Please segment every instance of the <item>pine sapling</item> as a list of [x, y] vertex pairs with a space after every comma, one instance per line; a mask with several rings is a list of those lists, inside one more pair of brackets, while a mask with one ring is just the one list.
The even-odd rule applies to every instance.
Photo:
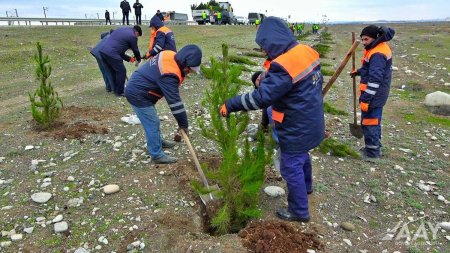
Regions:
[[56, 92], [48, 79], [50, 77], [52, 69], [50, 63], [48, 56], [43, 56], [42, 51], [42, 46], [38, 41], [37, 46], [37, 54], [34, 55], [34, 60], [36, 64], [36, 78], [40, 83], [40, 85], [33, 94], [29, 93], [29, 99], [30, 97], [32, 116], [44, 129], [49, 128], [59, 115], [60, 111], [63, 106], [63, 102], [59, 97], [57, 92]]
[[223, 61], [211, 58], [211, 67], [202, 69], [211, 77], [210, 87], [206, 90], [203, 104], [208, 110], [212, 119], [208, 126], [202, 119], [199, 123], [205, 137], [217, 143], [222, 153], [222, 160], [219, 166], [218, 170], [208, 169], [207, 174], [210, 179], [214, 179], [220, 185], [220, 191], [216, 193], [221, 197], [223, 204], [211, 221], [212, 225], [219, 234], [236, 231], [244, 227], [249, 220], [260, 215], [259, 205], [259, 195], [264, 179], [265, 165], [270, 161], [270, 153], [266, 151], [264, 134], [260, 130], [254, 148], [243, 133], [249, 122], [248, 113], [233, 113], [225, 119], [219, 114], [218, 107], [228, 99], [235, 96], [245, 84], [239, 77], [241, 73], [241, 68], [230, 63], [227, 45], [223, 45]]

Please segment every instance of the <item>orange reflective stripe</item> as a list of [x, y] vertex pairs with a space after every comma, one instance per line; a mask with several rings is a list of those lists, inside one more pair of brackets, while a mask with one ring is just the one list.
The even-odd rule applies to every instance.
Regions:
[[379, 44], [374, 48], [364, 53], [364, 60], [368, 62], [372, 56], [373, 55], [377, 53], [380, 53], [384, 55], [388, 60], [392, 58], [392, 54], [391, 50], [389, 46], [386, 42], [383, 42]]
[[262, 65], [265, 70], [268, 71], [270, 67], [271, 61], [272, 60], [266, 59], [263, 64], [264, 65]]
[[165, 33], [166, 34], [173, 31], [170, 30], [170, 29], [164, 26], [162, 27], [161, 27], [156, 31], [159, 32], [160, 31]]
[[360, 82], [359, 90], [361, 91], [365, 91], [367, 88], [367, 84], [361, 83]]
[[380, 124], [379, 123], [379, 122], [378, 118], [363, 118], [362, 121], [362, 125], [368, 126], [372, 126]]
[[183, 75], [182, 77], [181, 71], [178, 65], [175, 60], [175, 58], [176, 52], [168, 50], [166, 50], [158, 54], [158, 64], [161, 75], [170, 74], [174, 74], [179, 78], [179, 82], [180, 86], [181, 84], [184, 80]]
[[156, 36], [156, 32], [158, 32], [153, 28], [151, 28], [151, 32], [149, 44], [148, 48], [150, 52], [152, 50], [154, 41]]
[[157, 97], [161, 98], [163, 96], [155, 92], [151, 91], [148, 92], [148, 93]]
[[284, 118], [284, 113], [280, 112], [277, 111], [272, 108], [272, 119], [277, 122], [282, 123]]
[[316, 67], [320, 64], [319, 54], [315, 50], [310, 47], [306, 45], [299, 44], [285, 53], [276, 58], [274, 61], [281, 65], [288, 73], [291, 77], [293, 83], [296, 83], [304, 78]]

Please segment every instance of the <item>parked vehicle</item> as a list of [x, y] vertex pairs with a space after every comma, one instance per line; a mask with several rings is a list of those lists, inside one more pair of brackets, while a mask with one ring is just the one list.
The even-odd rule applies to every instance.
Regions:
[[199, 24], [204, 24], [205, 22], [203, 20], [202, 15], [203, 11], [205, 11], [207, 15], [206, 23], [208, 23], [210, 22], [209, 18], [210, 14], [210, 10], [206, 9], [202, 9], [200, 10], [192, 10], [192, 14], [193, 20]]
[[264, 14], [260, 13], [249, 13], [248, 16], [249, 24], [255, 24], [255, 22], [258, 18], [261, 22], [262, 21], [264, 20], [266, 16]]
[[237, 20], [235, 16], [234, 16], [232, 12], [224, 11], [222, 11], [222, 24], [226, 24], [233, 25], [237, 24]]
[[183, 13], [177, 13], [174, 11], [169, 11], [167, 12], [161, 12], [161, 13], [163, 16], [165, 21], [171, 20], [172, 21], [187, 21], [188, 19], [188, 15]]
[[236, 16], [237, 24], [242, 25], [248, 25], [249, 23], [249, 22], [248, 18], [241, 16]]

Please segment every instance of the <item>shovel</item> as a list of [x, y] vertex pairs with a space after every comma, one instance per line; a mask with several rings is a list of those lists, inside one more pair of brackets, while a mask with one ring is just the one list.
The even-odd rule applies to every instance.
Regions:
[[200, 194], [200, 197], [204, 205], [207, 206], [207, 203], [214, 200], [219, 198], [213, 194], [212, 191], [219, 190], [219, 189], [218, 185], [214, 185], [210, 187], [207, 180], [205, 175], [202, 169], [198, 159], [194, 150], [187, 135], [184, 130], [185, 129], [181, 129], [180, 131], [184, 140], [185, 141], [192, 156], [197, 170], [203, 183], [203, 184], [207, 189], [210, 192], [206, 194]]
[[[356, 85], [356, 76], [352, 76], [353, 84], [353, 103], [354, 111], [353, 109], [354, 122], [349, 124], [350, 133], [354, 136], [360, 139], [361, 138], [363, 137], [363, 133], [360, 125], [358, 125], [357, 120], [357, 114], [356, 112], [357, 108], [357, 104]], [[352, 55], [352, 70], [355, 70], [356, 66], [355, 61], [355, 53], [353, 50]], [[355, 41], [355, 34], [356, 33], [352, 32], [352, 43], [356, 42]]]

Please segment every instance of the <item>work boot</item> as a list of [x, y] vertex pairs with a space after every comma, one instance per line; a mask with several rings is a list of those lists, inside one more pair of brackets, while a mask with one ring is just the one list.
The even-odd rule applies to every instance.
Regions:
[[360, 154], [363, 161], [365, 161], [373, 163], [377, 163], [380, 159], [380, 157], [372, 157], [368, 156], [365, 148], [361, 148], [359, 151]]
[[177, 158], [169, 156], [170, 155], [164, 155], [160, 157], [155, 159], [152, 159], [152, 162], [156, 164], [170, 164], [175, 163], [177, 162]]
[[276, 211], [276, 213], [277, 217], [283, 220], [290, 221], [295, 221], [302, 222], [306, 223], [309, 222], [310, 218], [308, 217], [299, 217], [295, 216], [288, 211], [287, 209], [281, 208]]
[[162, 148], [173, 148], [176, 144], [176, 142], [174, 141], [166, 140], [162, 140]]

